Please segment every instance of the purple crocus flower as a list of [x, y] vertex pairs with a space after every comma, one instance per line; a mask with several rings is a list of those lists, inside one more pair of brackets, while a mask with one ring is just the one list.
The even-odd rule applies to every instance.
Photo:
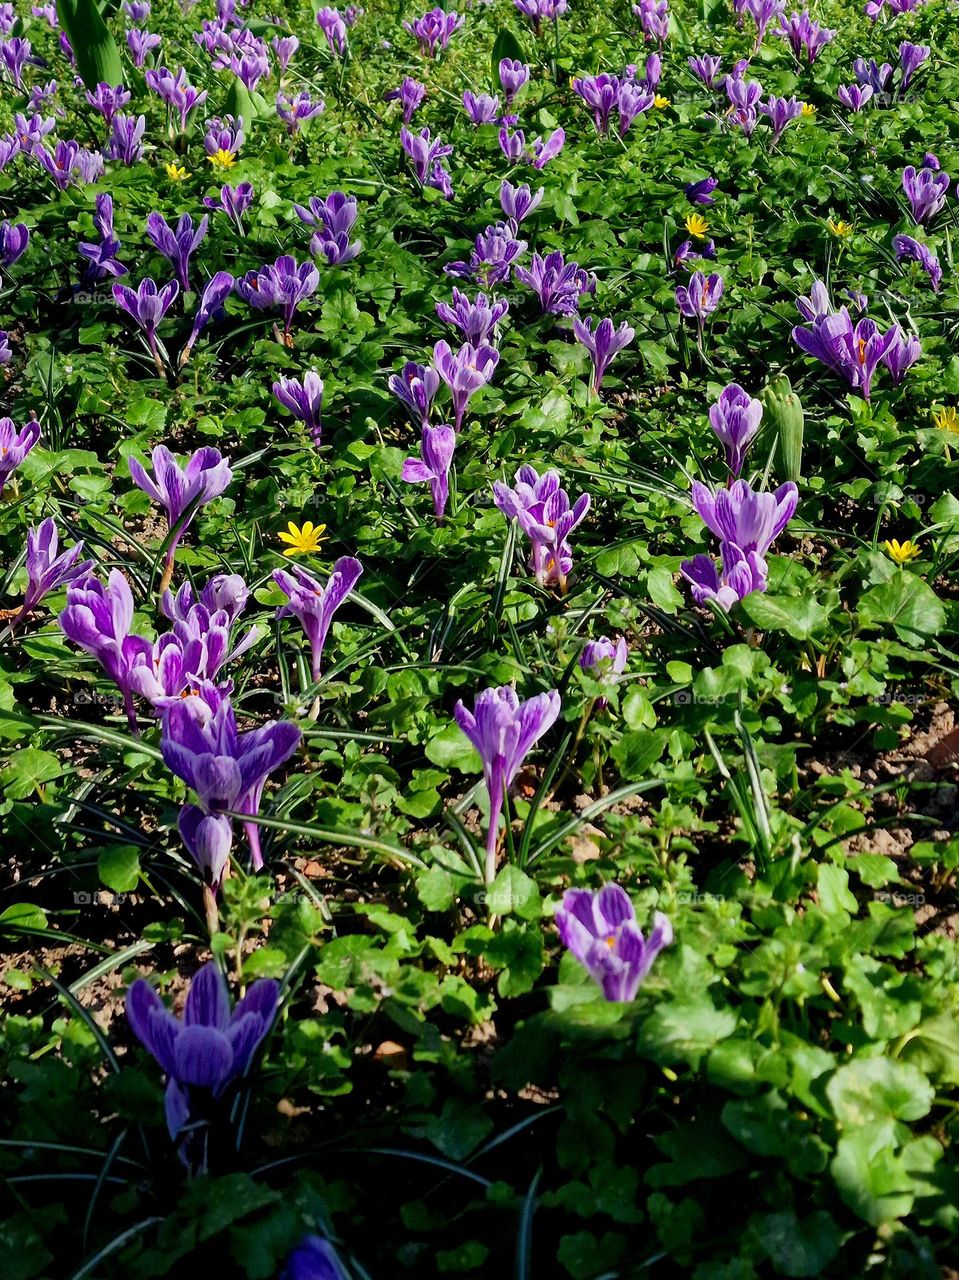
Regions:
[[634, 1000], [641, 984], [648, 974], [658, 954], [673, 941], [673, 932], [670, 920], [660, 912], [655, 913], [649, 939], [645, 939], [636, 922], [633, 905], [625, 891], [617, 884], [609, 884], [596, 893], [583, 889], [567, 890], [555, 914], [560, 939], [600, 987], [604, 997], [609, 1002], [628, 1003]]
[[19, 149], [28, 154], [33, 154], [37, 147], [42, 146], [46, 137], [54, 130], [57, 121], [52, 117], [43, 117], [37, 113], [28, 116], [19, 112], [14, 114], [14, 135], [9, 135], [18, 143]]
[[133, 456], [127, 460], [132, 481], [155, 502], [164, 508], [167, 519], [169, 538], [166, 556], [166, 569], [160, 591], [165, 590], [171, 577], [176, 546], [200, 509], [225, 491], [234, 477], [228, 461], [216, 448], [207, 446], [196, 450], [182, 469], [166, 446], [158, 445], [152, 451], [153, 476]]
[[804, 9], [801, 14], [793, 11], [788, 20], [783, 15], [780, 19], [780, 27], [773, 33], [787, 40], [797, 61], [801, 61], [804, 55], [807, 65], [811, 66], [816, 60], [824, 47], [836, 37], [836, 31], [824, 28], [810, 18], [808, 11]]
[[273, 37], [270, 43], [276, 57], [280, 71], [284, 72], [288, 69], [290, 61], [300, 46], [300, 40], [294, 35], [281, 37], [277, 36]]
[[388, 92], [383, 99], [388, 102], [397, 101], [401, 104], [403, 121], [407, 126], [411, 121], [413, 116], [425, 97], [426, 91], [425, 86], [413, 78], [406, 75], [400, 86]]
[[753, 592], [766, 590], [768, 570], [764, 558], [755, 552], [745, 553], [731, 543], [721, 543], [721, 571], [710, 555], [700, 554], [680, 564], [680, 574], [689, 582], [694, 601], [701, 605], [713, 604], [724, 612], [728, 612], [734, 605]]
[[243, 611], [249, 598], [249, 589], [240, 574], [216, 574], [208, 581], [198, 595], [189, 581], [184, 582], [175, 593], [169, 590], [163, 593], [161, 600], [161, 612], [171, 622], [188, 622], [199, 605], [210, 615], [221, 613], [231, 625]]
[[323, 648], [335, 613], [353, 590], [363, 571], [361, 563], [353, 557], [342, 557], [335, 562], [326, 587], [299, 566], [293, 566], [292, 571], [278, 569], [273, 572], [273, 579], [288, 598], [289, 604], [277, 608], [276, 619], [294, 616], [301, 622], [311, 647], [312, 677], [314, 683], [320, 679]]
[[518, 229], [519, 224], [538, 207], [542, 200], [546, 188], [540, 187], [534, 194], [526, 183], [515, 187], [507, 181], [503, 181], [500, 191], [500, 203], [505, 216], [509, 219], [514, 229]]
[[454, 353], [446, 341], [442, 340], [433, 347], [434, 368], [449, 388], [452, 396], [455, 431], [460, 430], [467, 405], [475, 392], [490, 382], [500, 358], [499, 353], [489, 345], [475, 346], [467, 341]]
[[711, 193], [719, 186], [718, 178], [711, 176], [705, 178], [689, 184], [684, 187], [685, 196], [690, 203], [702, 206], [710, 206], [716, 203]]
[[276, 94], [275, 104], [278, 117], [284, 122], [291, 137], [298, 134], [303, 124], [314, 118], [325, 110], [325, 102], [321, 100], [314, 101], [308, 91], [303, 90], [293, 98], [281, 91]]
[[0, 43], [0, 59], [18, 89], [23, 89], [23, 82], [22, 75], [24, 66], [32, 60], [32, 48], [29, 40], [19, 37], [13, 37]]
[[925, 164], [918, 170], [912, 165], [906, 167], [902, 176], [902, 187], [909, 201], [913, 217], [917, 224], [921, 225], [928, 222], [943, 208], [950, 183], [950, 177], [939, 168], [933, 168]]
[[102, 115], [106, 125], [109, 127], [116, 113], [131, 100], [131, 94], [123, 85], [113, 86], [105, 82], [100, 82], [94, 91], [86, 91], [87, 102]]
[[626, 82], [621, 85], [617, 100], [617, 110], [619, 119], [618, 132], [620, 138], [624, 138], [636, 117], [645, 112], [654, 105], [655, 97], [653, 92], [641, 86]]
[[900, 45], [898, 51], [901, 76], [901, 86], [903, 90], [907, 88], [919, 67], [928, 60], [931, 54], [931, 48], [904, 41]]
[[899, 326], [895, 325], [891, 330], [892, 338], [886, 347], [881, 359], [891, 375], [894, 385], [899, 386], [903, 380], [909, 368], [918, 360], [922, 353], [921, 343], [917, 337], [904, 335]]
[[429, 482], [437, 523], [442, 523], [449, 494], [449, 472], [455, 447], [456, 431], [449, 425], [431, 426], [425, 423], [422, 428], [420, 454], [419, 458], [410, 457], [405, 460], [402, 471], [402, 480], [412, 483]]
[[235, 279], [230, 272], [218, 271], [205, 285], [196, 311], [190, 335], [180, 355], [179, 364], [180, 369], [186, 364], [196, 340], [211, 321], [222, 316], [225, 300], [234, 289]]
[[474, 95], [469, 89], [463, 92], [463, 104], [467, 114], [472, 123], [477, 126], [495, 122], [499, 114], [500, 106], [498, 97], [485, 94]]
[[687, 62], [694, 74], [706, 87], [711, 89], [715, 87], [721, 70], [721, 60], [719, 56], [708, 55], [704, 56], [688, 57]]
[[146, 127], [146, 116], [135, 117], [120, 113], [113, 118], [111, 134], [104, 153], [107, 159], [121, 162], [125, 165], [130, 166], [140, 161], [145, 151], [142, 141]]
[[575, 317], [573, 321], [573, 331], [576, 338], [589, 352], [593, 366], [592, 394], [599, 394], [607, 367], [619, 352], [632, 342], [636, 331], [625, 322], [614, 328], [612, 319], [604, 318], [597, 322], [594, 317]]
[[174, 76], [165, 66], [157, 69], [148, 69], [145, 73], [145, 81], [148, 88], [159, 96], [179, 117], [180, 131], [185, 132], [188, 116], [206, 100], [208, 95], [206, 90], [199, 91], [189, 84], [186, 71], [181, 67]]
[[513, 102], [530, 77], [530, 68], [519, 59], [504, 58], [498, 63], [498, 75], [501, 86], [504, 92], [507, 109], [511, 106]]
[[565, 262], [563, 255], [559, 250], [543, 256], [533, 254], [529, 268], [517, 267], [513, 270], [516, 280], [527, 285], [536, 293], [543, 313], [572, 317], [578, 310], [580, 296], [595, 293], [596, 283], [595, 276], [581, 268], [577, 262]]
[[255, 91], [256, 87], [261, 79], [270, 74], [270, 64], [265, 45], [259, 44], [255, 47], [239, 54], [235, 53], [231, 54], [225, 62], [229, 67], [251, 93]]
[[515, 225], [511, 223], [498, 223], [489, 226], [476, 237], [474, 249], [468, 262], [460, 261], [449, 264], [443, 269], [446, 274], [472, 280], [486, 287], [504, 283], [508, 280], [515, 261], [526, 249], [526, 242], [515, 238]]
[[301, 222], [316, 229], [316, 234], [311, 238], [310, 249], [315, 256], [325, 256], [329, 265], [338, 265], [350, 261], [357, 256], [362, 247], [362, 242], [358, 240], [351, 242], [349, 238], [357, 217], [357, 198], [333, 191], [326, 199], [311, 196], [308, 209], [296, 203], [293, 208]]
[[496, 301], [488, 298], [485, 293], [478, 293], [474, 301], [470, 300], [469, 296], [454, 287], [452, 305], [445, 302], [436, 304], [436, 313], [441, 320], [460, 329], [466, 341], [477, 347], [494, 343], [496, 326], [509, 311], [509, 303], [505, 300]]
[[[279, 1002], [279, 985], [274, 979], [256, 979], [232, 1011], [226, 982], [213, 960], [195, 973], [187, 997], [182, 1022], [171, 1014], [148, 981], [140, 977], [131, 984], [126, 997], [126, 1012], [131, 1029], [166, 1074], [165, 1116], [171, 1139], [177, 1143], [180, 1158], [195, 1174], [206, 1171], [207, 1127], [215, 1106], [230, 1086], [245, 1074], [272, 1025]], [[222, 847], [224, 835], [201, 829], [203, 820], [189, 817], [180, 826], [191, 840], [212, 848]]]
[[138, 734], [133, 698], [135, 669], [151, 659], [153, 646], [144, 637], [131, 634], [134, 604], [129, 584], [121, 571], [112, 570], [105, 585], [92, 573], [67, 585], [67, 604], [59, 617], [59, 626], [68, 639], [96, 658], [106, 674], [116, 685], [122, 694], [127, 717], [132, 733]]
[[404, 21], [402, 25], [407, 32], [414, 36], [418, 43], [423, 56], [433, 59], [446, 49], [452, 34], [464, 24], [464, 18], [454, 12], [447, 13], [438, 7], [431, 10], [412, 22]]
[[196, 227], [190, 214], [182, 214], [175, 229], [171, 228], [164, 217], [158, 213], [148, 215], [146, 227], [148, 237], [160, 253], [170, 262], [181, 289], [185, 292], [190, 289], [189, 276], [190, 256], [206, 236], [209, 220], [205, 214]]
[[562, 594], [566, 593], [568, 576], [572, 568], [572, 551], [568, 541], [569, 536], [585, 517], [590, 507], [590, 496], [584, 492], [571, 506], [567, 492], [562, 488], [559, 473], [552, 469], [540, 476], [532, 466], [525, 464], [516, 471], [513, 488], [498, 481], [493, 484], [495, 506], [509, 519], [515, 519], [531, 542], [530, 566], [540, 586], [557, 586]]
[[692, 275], [687, 286], [678, 286], [675, 291], [676, 304], [684, 317], [697, 319], [701, 331], [706, 318], [716, 310], [724, 292], [724, 281], [718, 273], [712, 273], [708, 276], [697, 270]]
[[11, 362], [12, 358], [12, 351], [9, 344], [9, 336], [7, 332], [0, 330], [0, 367]]
[[[206, 813], [218, 813], [229, 810], [253, 817], [257, 816], [266, 778], [293, 755], [301, 740], [301, 732], [294, 724], [283, 721], [271, 721], [256, 729], [240, 734], [237, 729], [235, 712], [226, 691], [206, 682], [190, 697], [173, 701], [166, 709], [162, 720], [161, 753], [168, 768], [196, 792], [200, 807]], [[263, 862], [256, 822], [244, 821], [254, 869], [261, 869]]]
[[863, 85], [858, 84], [843, 85], [839, 87], [837, 95], [841, 103], [854, 113], [860, 112], [873, 96], [874, 92], [872, 85]]
[[127, 31], [126, 40], [135, 66], [139, 69], [143, 68], [148, 54], [160, 46], [162, 42], [160, 35], [136, 28]]
[[419, 134], [414, 134], [404, 126], [400, 131], [400, 140], [402, 148], [411, 159], [416, 176], [421, 185], [427, 185], [436, 164], [452, 153], [452, 146], [444, 144], [441, 137], [432, 138], [429, 127], [424, 127]]
[[787, 482], [773, 492], [754, 491], [746, 481], [737, 479], [727, 488], [715, 492], [698, 482], [692, 484], [691, 503], [706, 526], [725, 544], [731, 544], [747, 555], [753, 553], [764, 558], [774, 540], [783, 530], [794, 514], [798, 503], [798, 488], [793, 482]]
[[530, 144], [531, 152], [531, 162], [534, 169], [540, 171], [563, 150], [565, 139], [565, 131], [561, 128], [556, 128], [545, 141], [538, 137]]
[[598, 75], [574, 78], [572, 84], [574, 91], [586, 104], [591, 110], [597, 133], [604, 137], [607, 133], [610, 117], [618, 102], [621, 83], [617, 77], [605, 72]]
[[274, 263], [249, 272], [236, 281], [236, 289], [242, 298], [257, 310], [280, 310], [284, 324], [284, 341], [291, 346], [290, 330], [295, 313], [300, 303], [313, 295], [319, 285], [319, 272], [311, 262], [298, 263], [293, 255], [282, 255]]
[[330, 50], [334, 55], [342, 56], [346, 50], [348, 37], [346, 25], [338, 10], [328, 7], [320, 9], [316, 14], [316, 22], [323, 32]]
[[151, 10], [151, 5], [149, 0], [124, 0], [122, 7], [124, 14], [129, 18], [131, 22], [137, 25], [141, 24], [150, 16]]
[[488, 798], [489, 820], [486, 850], [486, 884], [491, 884], [495, 878], [498, 825], [507, 791], [532, 747], [555, 722], [561, 709], [560, 694], [554, 690], [539, 694], [521, 703], [511, 686], [485, 689], [477, 695], [472, 713], [458, 700], [454, 710], [456, 722], [480, 755]]
[[[600, 637], [587, 641], [579, 660], [580, 669], [609, 690], [617, 685], [628, 661], [628, 649], [624, 637], [620, 636], [614, 640], [608, 637]], [[602, 710], [608, 705], [608, 698], [604, 695], [596, 699], [597, 709]]]
[[208, 814], [196, 805], [188, 804], [182, 807], [178, 819], [178, 830], [185, 846], [201, 873], [205, 884], [213, 894], [217, 892], [228, 864], [233, 842], [233, 831], [230, 819], [221, 814]]
[[275, 398], [292, 413], [295, 418], [304, 423], [315, 446], [319, 448], [321, 444], [322, 428], [321, 416], [324, 385], [318, 373], [311, 369], [303, 376], [302, 380], [282, 378], [273, 383], [272, 389]]
[[709, 410], [710, 425], [724, 447], [727, 465], [733, 478], [738, 478], [748, 446], [759, 429], [763, 413], [763, 407], [760, 401], [749, 396], [740, 385], [733, 383], [724, 388], [717, 402]]
[[58, 190], [64, 190], [72, 184], [95, 181], [103, 172], [103, 160], [99, 153], [85, 150], [74, 140], [61, 140], [56, 143], [52, 153], [44, 144], [37, 144], [33, 149], [32, 154], [53, 180]]
[[892, 67], [889, 63], [877, 64], [876, 59], [871, 59], [867, 62], [864, 58], [857, 58], [853, 63], [854, 74], [858, 84], [870, 87], [875, 95], [883, 94], [892, 72]]
[[771, 146], [776, 144], [789, 124], [802, 115], [802, 103], [794, 97], [789, 99], [770, 95], [766, 102], [759, 104], [758, 111], [769, 119], [772, 129]]
[[229, 115], [223, 119], [216, 117], [206, 122], [203, 143], [207, 158], [212, 162], [214, 168], [231, 167], [245, 140], [242, 118], [237, 119]]
[[28, 227], [22, 223], [12, 223], [4, 219], [0, 224], [0, 263], [4, 267], [10, 267], [23, 255], [29, 245], [30, 233]]
[[933, 251], [912, 237], [901, 234], [894, 237], [893, 244], [898, 262], [917, 261], [928, 276], [934, 292], [938, 293], [942, 278], [942, 269], [937, 256]]
[[254, 196], [254, 190], [250, 182], [241, 182], [235, 188], [229, 185], [225, 185], [221, 188], [220, 197], [205, 197], [203, 203], [208, 208], [224, 212], [231, 220], [241, 235], [243, 234], [243, 224], [242, 217], [251, 204]]
[[112, 290], [115, 301], [135, 322], [143, 331], [159, 372], [163, 374], [163, 364], [157, 345], [156, 331], [180, 291], [178, 283], [174, 279], [159, 289], [152, 279], [146, 278], [135, 289], [119, 283], [113, 285]]
[[315, 1234], [306, 1236], [288, 1258], [280, 1280], [349, 1280], [346, 1271], [329, 1241]]
[[845, 306], [837, 312], [820, 316], [814, 319], [809, 327], [796, 326], [791, 335], [800, 348], [843, 376], [851, 387], [860, 391], [864, 399], [870, 400], [872, 378], [888, 347], [895, 339], [894, 327], [882, 335], [874, 321], [864, 317], [854, 324]]
[[785, 0], [745, 0], [744, 8], [754, 20], [757, 33], [753, 51], [758, 52], [764, 38], [769, 25], [773, 18], [781, 18], [785, 8]]
[[93, 567], [93, 561], [78, 562], [83, 549], [82, 541], [58, 555], [58, 533], [55, 520], [49, 516], [36, 528], [28, 529], [26, 540], [26, 557], [25, 564], [28, 580], [23, 602], [19, 611], [10, 624], [11, 630], [34, 610], [48, 593], [89, 574]]
[[440, 384], [440, 376], [432, 366], [424, 366], [411, 361], [405, 364], [401, 373], [390, 375], [388, 382], [389, 389], [410, 411], [414, 417], [419, 419], [421, 426], [425, 427], [428, 423], [433, 403]]
[[514, 4], [517, 10], [530, 20], [537, 36], [542, 35], [542, 23], [547, 22], [556, 22], [558, 17], [566, 13], [568, 9], [568, 0], [514, 0]]

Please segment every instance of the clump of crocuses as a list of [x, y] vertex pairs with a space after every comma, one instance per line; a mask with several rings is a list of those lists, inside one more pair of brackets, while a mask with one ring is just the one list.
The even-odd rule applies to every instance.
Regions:
[[660, 912], [654, 914], [652, 930], [647, 940], [637, 925], [632, 902], [624, 890], [616, 884], [609, 884], [596, 893], [583, 889], [568, 890], [556, 910], [555, 917], [561, 941], [587, 970], [607, 1001], [625, 1003], [632, 1002], [659, 953], [673, 941], [673, 932], [670, 920]]
[[564, 594], [573, 563], [572, 552], [568, 538], [585, 517], [590, 507], [590, 495], [584, 492], [571, 505], [567, 492], [562, 488], [559, 473], [554, 470], [546, 471], [541, 477], [530, 464], [523, 464], [515, 474], [515, 484], [511, 487], [497, 480], [493, 485], [495, 505], [510, 519], [515, 519], [531, 543], [530, 566], [540, 586], [555, 586]]

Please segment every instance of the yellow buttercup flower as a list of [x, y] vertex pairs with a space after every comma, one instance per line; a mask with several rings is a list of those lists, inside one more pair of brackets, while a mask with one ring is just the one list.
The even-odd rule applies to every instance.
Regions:
[[807, 118], [813, 117], [816, 113], [817, 109], [812, 103], [804, 102], [801, 109], [801, 116]]
[[668, 98], [657, 93], [654, 98], [653, 106], [658, 109], [662, 109], [671, 105], [671, 100]]
[[900, 544], [897, 540], [893, 539], [883, 542], [883, 548], [892, 560], [900, 566], [920, 556], [922, 550], [909, 539]]
[[214, 169], [223, 170], [228, 170], [233, 168], [236, 163], [236, 154], [224, 148], [219, 148], [216, 152], [207, 156], [208, 162], [212, 165]]
[[183, 181], [191, 176], [185, 168], [173, 163], [166, 163], [165, 168], [166, 174], [171, 181], [178, 182]]
[[279, 540], [288, 544], [283, 554], [289, 556], [312, 553], [319, 550], [326, 528], [325, 524], [315, 525], [307, 520], [300, 528], [291, 521], [288, 525], [288, 532], [280, 532], [278, 536]]
[[959, 435], [959, 414], [955, 407], [945, 407], [932, 415], [936, 426], [941, 429], [946, 430]]
[[852, 224], [847, 223], [841, 219], [837, 221], [829, 218], [828, 223], [829, 230], [838, 238], [845, 238], [852, 234], [853, 229]]
[[693, 236], [697, 238], [704, 238], [708, 230], [708, 223], [705, 217], [697, 213], [690, 213], [685, 220], [685, 226], [688, 232]]

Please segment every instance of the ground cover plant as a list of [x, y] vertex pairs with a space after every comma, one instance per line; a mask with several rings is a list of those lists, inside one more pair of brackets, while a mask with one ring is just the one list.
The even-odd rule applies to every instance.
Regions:
[[22, 0], [0, 5], [0, 532], [4, 553], [0, 679], [3, 1001], [0, 1017], [0, 1254], [4, 1279], [144, 1280], [205, 1266], [250, 1280], [362, 1277], [943, 1277], [959, 1262], [955, 1149], [959, 1045], [956, 787], [959, 309], [955, 270], [959, 14], [943, 0], [824, 0], [800, 11], [779, 0], [495, 0], [448, 12], [368, 0], [365, 7]]

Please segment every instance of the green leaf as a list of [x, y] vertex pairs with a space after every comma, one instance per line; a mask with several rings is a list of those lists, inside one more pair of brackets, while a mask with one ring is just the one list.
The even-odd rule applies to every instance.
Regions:
[[819, 866], [818, 877], [818, 889], [820, 905], [827, 915], [848, 912], [854, 916], [858, 910], [858, 902], [848, 887], [849, 877], [847, 870], [828, 863], [824, 863]]
[[132, 892], [136, 887], [140, 877], [139, 850], [136, 846], [111, 846], [100, 851], [98, 859], [98, 870], [101, 881], [108, 888], [117, 893]]
[[828, 611], [810, 596], [775, 596], [760, 592], [752, 592], [742, 602], [743, 609], [755, 624], [766, 631], [783, 631], [798, 641], [805, 641], [825, 626], [828, 620]]
[[94, 91], [98, 83], [103, 82], [115, 87], [124, 84], [123, 66], [117, 46], [105, 24], [94, 0], [55, 0], [58, 18], [74, 52], [77, 71], [88, 90]]
[[492, 914], [499, 916], [514, 914], [525, 920], [533, 920], [541, 915], [542, 907], [540, 891], [536, 881], [515, 866], [507, 865], [502, 868], [487, 891], [485, 897], [487, 909]]
[[842, 1239], [842, 1233], [831, 1215], [823, 1210], [818, 1210], [800, 1220], [792, 1209], [780, 1212], [767, 1214], [755, 1220], [756, 1235], [759, 1243], [773, 1264], [778, 1276], [800, 1278], [819, 1276], [838, 1252]]
[[478, 1103], [471, 1103], [462, 1098], [451, 1097], [446, 1100], [439, 1115], [428, 1120], [425, 1126], [425, 1135], [442, 1154], [453, 1160], [461, 1160], [470, 1154], [492, 1130], [493, 1122]]
[[38, 793], [45, 783], [60, 777], [63, 771], [59, 758], [52, 753], [37, 748], [27, 747], [15, 753], [9, 762], [0, 772], [0, 784], [7, 799], [22, 800]]
[[899, 638], [907, 643], [914, 643], [925, 637], [937, 635], [945, 626], [946, 612], [942, 603], [924, 580], [901, 568], [890, 580], [866, 591], [859, 601], [859, 619], [863, 627], [893, 625]]
[[18, 927], [26, 929], [45, 929], [48, 925], [46, 914], [39, 906], [31, 903], [24, 902], [14, 904], [4, 909], [0, 916], [0, 933], [5, 924], [15, 931]]
[[448, 724], [428, 742], [424, 750], [425, 757], [432, 763], [445, 768], [455, 768], [464, 773], [474, 773], [482, 771], [482, 764], [478, 754], [455, 721]]
[[878, 1058], [856, 1058], [838, 1068], [826, 1086], [826, 1093], [840, 1126], [850, 1129], [876, 1122], [915, 1121], [929, 1114], [935, 1091], [926, 1077], [916, 1066], [882, 1057]]

